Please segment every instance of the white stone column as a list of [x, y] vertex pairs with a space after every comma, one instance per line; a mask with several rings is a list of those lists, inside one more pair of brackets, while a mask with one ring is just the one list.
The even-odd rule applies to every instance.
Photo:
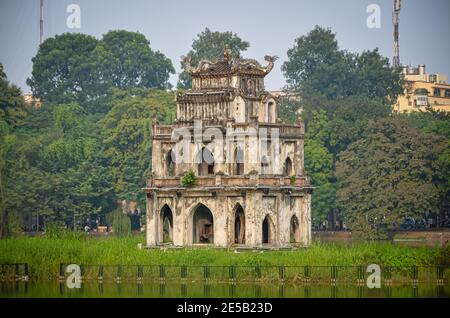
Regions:
[[156, 220], [156, 216], [154, 207], [154, 203], [153, 192], [149, 192], [151, 193], [147, 193], [146, 203], [146, 242], [147, 246], [156, 246], [157, 244], [157, 239]]

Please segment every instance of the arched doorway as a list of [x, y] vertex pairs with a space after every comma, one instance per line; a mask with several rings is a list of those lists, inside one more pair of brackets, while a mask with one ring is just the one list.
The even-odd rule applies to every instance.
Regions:
[[245, 214], [243, 209], [241, 205], [237, 203], [237, 206], [235, 210], [234, 227], [234, 243], [239, 244], [245, 244]]
[[167, 175], [170, 176], [174, 176], [175, 174], [175, 155], [173, 151], [171, 149], [166, 155], [166, 165]]
[[169, 243], [173, 242], [173, 215], [172, 211], [166, 203], [161, 210], [160, 215], [160, 224], [159, 222], [160, 233], [159, 238], [160, 242], [165, 243]]
[[273, 224], [268, 214], [264, 219], [262, 225], [262, 243], [265, 244], [272, 244], [273, 242]]
[[234, 156], [235, 162], [235, 172], [234, 170], [235, 175], [243, 175], [244, 173], [244, 153], [240, 147], [236, 148]]
[[199, 151], [197, 152], [196, 159], [196, 163], [198, 163], [198, 175], [200, 176], [213, 175], [214, 173], [214, 159], [213, 155], [209, 149], [205, 147], [204, 147]]
[[214, 243], [214, 225], [212, 212], [203, 204], [199, 204], [195, 209], [193, 216], [193, 243], [195, 244], [202, 243], [206, 244], [210, 244]]
[[293, 243], [299, 243], [300, 241], [300, 230], [298, 218], [294, 215], [291, 217], [290, 224], [290, 242]]
[[292, 172], [292, 162], [290, 158], [289, 157], [285, 160], [284, 169], [284, 175], [287, 176], [291, 176]]

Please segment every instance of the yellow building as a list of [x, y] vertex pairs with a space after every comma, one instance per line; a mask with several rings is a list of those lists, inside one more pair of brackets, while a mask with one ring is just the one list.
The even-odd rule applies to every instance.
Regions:
[[30, 93], [28, 94], [23, 95], [24, 101], [26, 105], [27, 106], [36, 108], [40, 108], [42, 105], [42, 103], [39, 98], [35, 97]]
[[450, 111], [450, 84], [447, 83], [447, 77], [442, 74], [428, 74], [426, 73], [424, 64], [420, 64], [419, 67], [404, 67], [404, 74], [407, 82], [404, 95], [400, 96], [394, 106], [394, 110], [398, 112], [408, 112], [422, 110], [429, 106], [436, 110]]

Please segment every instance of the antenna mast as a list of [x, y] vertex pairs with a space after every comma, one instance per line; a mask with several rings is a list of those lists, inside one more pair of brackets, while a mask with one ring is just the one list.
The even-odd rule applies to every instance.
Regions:
[[44, 0], [40, 0], [40, 40], [39, 44], [42, 44], [43, 40], [43, 28], [44, 24], [43, 17], [43, 12]]
[[399, 17], [401, 6], [401, 0], [394, 0], [393, 22], [394, 28], [394, 44], [393, 63], [393, 67], [396, 68], [400, 67], [399, 46]]

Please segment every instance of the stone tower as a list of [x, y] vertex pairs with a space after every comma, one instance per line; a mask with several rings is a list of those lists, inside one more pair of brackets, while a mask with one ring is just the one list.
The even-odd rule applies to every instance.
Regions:
[[[282, 247], [297, 245], [309, 245], [311, 241], [311, 188], [304, 172], [303, 148], [304, 126], [300, 120], [294, 125], [281, 124], [277, 119], [277, 98], [264, 89], [264, 78], [272, 70], [276, 57], [266, 56], [267, 66], [262, 66], [256, 60], [230, 56], [230, 52], [226, 47], [223, 58], [217, 61], [202, 60], [197, 67], [191, 67], [189, 58], [184, 58], [186, 69], [192, 77], [192, 88], [177, 95], [177, 116], [173, 125], [161, 125], [154, 120], [152, 127], [152, 175], [148, 180], [145, 190], [147, 198], [146, 242], [148, 246], [171, 244], [177, 246], [210, 245], [225, 247], [236, 246], [259, 247], [263, 246]], [[182, 178], [188, 172], [195, 175], [195, 184], [189, 184]]]

